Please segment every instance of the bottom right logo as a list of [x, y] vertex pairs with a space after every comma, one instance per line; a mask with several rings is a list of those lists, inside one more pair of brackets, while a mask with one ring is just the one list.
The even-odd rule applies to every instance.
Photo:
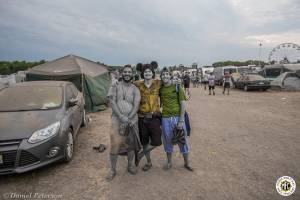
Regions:
[[276, 188], [279, 194], [283, 196], [289, 196], [293, 194], [296, 188], [296, 183], [292, 177], [287, 176], [283, 176], [279, 178], [276, 183]]

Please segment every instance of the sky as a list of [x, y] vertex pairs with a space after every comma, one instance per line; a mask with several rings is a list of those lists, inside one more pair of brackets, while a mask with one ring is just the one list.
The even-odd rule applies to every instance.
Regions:
[[[109, 65], [135, 64], [139, 62], [146, 63], [156, 60], [160, 66], [178, 65], [179, 64], [190, 65], [195, 62], [200, 66], [209, 65], [217, 61], [234, 60], [244, 61], [252, 59], [259, 59], [259, 54], [262, 60], [267, 61], [268, 55], [271, 49], [282, 43], [289, 42], [300, 45], [300, 0], [188, 0], [182, 1], [166, 0], [59, 0], [0, 0], [0, 60], [24, 60], [28, 61], [51, 60], [70, 54], [77, 55], [95, 61], [100, 61]], [[259, 43], [262, 43], [261, 54], [259, 52]]]

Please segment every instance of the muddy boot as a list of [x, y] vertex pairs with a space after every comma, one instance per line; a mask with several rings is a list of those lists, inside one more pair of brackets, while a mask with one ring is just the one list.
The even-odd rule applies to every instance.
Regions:
[[192, 167], [190, 165], [188, 157], [188, 153], [184, 154], [183, 153], [184, 161], [184, 167], [188, 170], [192, 172], [193, 171], [194, 171]]
[[135, 155], [134, 151], [130, 151], [127, 153], [128, 165], [127, 169], [130, 174], [135, 175], [137, 172], [137, 170], [133, 162], [134, 161], [134, 157]]
[[116, 167], [118, 155], [116, 154], [110, 154], [110, 156], [111, 168], [109, 173], [106, 178], [107, 181], [112, 181], [113, 179], [116, 175]]
[[142, 170], [145, 171], [147, 171], [151, 169], [152, 168], [152, 164], [150, 156], [150, 152], [148, 152], [145, 154], [147, 161], [147, 163], [143, 166]]
[[167, 171], [168, 170], [172, 168], [172, 153], [167, 153], [167, 163], [164, 167], [163, 169]]

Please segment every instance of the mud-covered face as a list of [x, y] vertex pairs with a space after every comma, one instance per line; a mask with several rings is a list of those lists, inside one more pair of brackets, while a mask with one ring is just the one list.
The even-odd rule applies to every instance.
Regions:
[[176, 76], [174, 76], [172, 80], [172, 83], [175, 84], [180, 84], [180, 79]]
[[145, 80], [149, 80], [153, 78], [153, 73], [150, 69], [146, 69], [144, 72], [144, 78]]
[[131, 68], [127, 67], [123, 69], [122, 76], [123, 81], [128, 82], [130, 82], [133, 78], [133, 72]]
[[171, 77], [169, 72], [165, 71], [166, 72], [162, 72], [161, 78], [164, 84], [166, 84], [170, 83]]

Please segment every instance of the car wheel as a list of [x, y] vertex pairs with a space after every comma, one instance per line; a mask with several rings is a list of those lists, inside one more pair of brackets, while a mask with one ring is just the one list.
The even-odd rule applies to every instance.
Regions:
[[87, 120], [86, 113], [85, 109], [83, 109], [83, 113], [82, 120], [81, 127], [85, 127], [87, 124]]
[[64, 155], [65, 153], [64, 160], [66, 162], [70, 162], [72, 160], [74, 151], [74, 141], [72, 131], [70, 128], [67, 134], [67, 139], [65, 145], [65, 150]]
[[244, 91], [248, 91], [248, 86], [246, 85], [244, 85]]

